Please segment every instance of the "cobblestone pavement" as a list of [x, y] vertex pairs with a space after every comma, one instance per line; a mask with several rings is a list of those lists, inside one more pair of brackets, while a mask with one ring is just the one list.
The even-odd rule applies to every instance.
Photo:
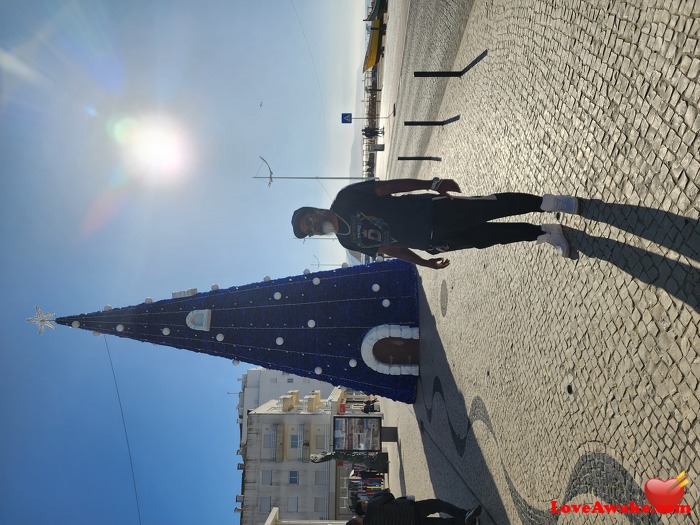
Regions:
[[[392, 488], [422, 497], [434, 495], [466, 505], [480, 500], [486, 509], [481, 523], [700, 523], [700, 257], [699, 198], [700, 0], [656, 2], [497, 0], [414, 2], [390, 1], [387, 55], [401, 35], [391, 33], [391, 22], [407, 16], [402, 61], [387, 56], [388, 84], [382, 115], [395, 104], [396, 115], [389, 124], [388, 148], [379, 177], [454, 177], [468, 196], [504, 191], [575, 194], [582, 198], [582, 216], [530, 215], [524, 220], [563, 223], [574, 248], [574, 259], [558, 258], [548, 246], [522, 244], [453, 253], [451, 267], [441, 271], [420, 269], [425, 294], [421, 322], [421, 384], [415, 406], [386, 403], [388, 422], [398, 424], [400, 469], [392, 472]], [[649, 478], [673, 478], [685, 469], [692, 480], [681, 503], [692, 507], [692, 515], [553, 515], [550, 503], [647, 502], [642, 489]], [[487, 48], [488, 56], [461, 79], [414, 79], [415, 70], [460, 70]], [[405, 127], [404, 120], [441, 120], [460, 115], [459, 121], [439, 128]], [[397, 156], [440, 156], [441, 162], [397, 161]]]

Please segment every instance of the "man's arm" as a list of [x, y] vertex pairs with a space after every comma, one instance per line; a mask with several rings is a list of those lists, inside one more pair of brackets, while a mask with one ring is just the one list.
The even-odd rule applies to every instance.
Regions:
[[389, 489], [383, 489], [370, 498], [369, 503], [380, 505], [388, 503], [395, 499], [394, 495], [391, 493]]
[[440, 258], [425, 259], [420, 256], [408, 248], [383, 246], [378, 248], [378, 252], [410, 262], [414, 264], [430, 268], [437, 269], [446, 268], [450, 263], [449, 259], [440, 257]]
[[440, 179], [435, 184], [433, 180], [405, 179], [396, 179], [385, 181], [374, 181], [374, 191], [377, 196], [384, 196], [396, 193], [402, 193], [423, 190], [433, 190], [447, 197], [452, 197], [446, 192], [461, 192], [458, 183], [451, 179]]

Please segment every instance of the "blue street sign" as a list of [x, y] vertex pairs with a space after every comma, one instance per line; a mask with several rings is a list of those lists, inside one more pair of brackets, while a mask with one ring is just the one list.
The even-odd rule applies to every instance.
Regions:
[[341, 116], [341, 122], [344, 123], [352, 123], [352, 113], [342, 113]]

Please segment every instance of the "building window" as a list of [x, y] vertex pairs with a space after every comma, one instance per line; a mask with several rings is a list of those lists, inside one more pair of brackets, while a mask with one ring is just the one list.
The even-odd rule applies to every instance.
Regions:
[[328, 483], [328, 475], [327, 471], [316, 471], [315, 474], [315, 485], [327, 485]]
[[301, 442], [301, 437], [298, 435], [292, 435], [291, 438], [291, 448], [295, 449], [300, 448]]
[[294, 383], [294, 378], [292, 377], [288, 377], [287, 379], [287, 383]]
[[265, 512], [269, 512], [271, 509], [271, 496], [264, 496], [260, 497], [260, 507], [261, 511]]
[[262, 470], [261, 473], [261, 484], [266, 485], [271, 485], [272, 483], [272, 471], [270, 470]]
[[276, 444], [275, 441], [275, 434], [271, 433], [265, 433], [263, 436], [263, 448], [275, 448]]
[[298, 485], [299, 477], [299, 471], [294, 470], [289, 472], [289, 484], [292, 485]]
[[298, 497], [288, 497], [287, 506], [287, 510], [290, 512], [298, 512]]
[[273, 377], [271, 378], [270, 379], [270, 383], [277, 383], [277, 379], [279, 378]]
[[323, 450], [323, 451], [327, 450], [326, 436], [321, 434], [316, 434], [315, 439], [315, 446], [316, 450]]
[[314, 512], [320, 513], [326, 510], [326, 498], [322, 497], [315, 497], [314, 500]]

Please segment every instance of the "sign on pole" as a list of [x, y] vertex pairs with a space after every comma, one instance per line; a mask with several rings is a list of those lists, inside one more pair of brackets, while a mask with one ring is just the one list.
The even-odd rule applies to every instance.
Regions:
[[352, 123], [352, 113], [341, 113], [341, 122], [344, 123]]

